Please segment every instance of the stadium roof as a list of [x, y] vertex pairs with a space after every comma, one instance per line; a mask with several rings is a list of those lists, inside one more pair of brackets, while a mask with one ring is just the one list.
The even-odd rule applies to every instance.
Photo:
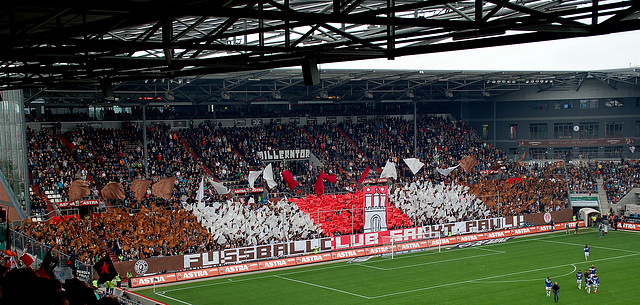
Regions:
[[24, 90], [27, 103], [65, 104], [82, 106], [91, 104], [126, 105], [150, 102], [159, 105], [237, 104], [340, 103], [438, 101], [465, 100], [485, 100], [491, 97], [497, 97], [529, 87], [535, 87], [537, 91], [579, 91], [585, 81], [591, 79], [615, 89], [622, 85], [640, 86], [640, 69], [628, 69], [599, 71], [557, 72], [451, 71], [391, 70], [319, 70], [321, 84], [306, 87], [300, 69], [274, 69], [254, 72], [233, 72], [221, 74], [124, 82], [113, 86], [114, 100], [104, 100], [100, 86], [87, 84], [36, 90]]
[[170, 79], [243, 71], [257, 71], [286, 67], [379, 58], [395, 58], [401, 56], [606, 34], [640, 29], [640, 3], [632, 0], [485, 0], [452, 1], [442, 0], [231, 0], [128, 0], [94, 1], [64, 0], [56, 1], [24, 0], [4, 4], [0, 12], [0, 89], [19, 88], [37, 88], [102, 83], [104, 87], [131, 80]]

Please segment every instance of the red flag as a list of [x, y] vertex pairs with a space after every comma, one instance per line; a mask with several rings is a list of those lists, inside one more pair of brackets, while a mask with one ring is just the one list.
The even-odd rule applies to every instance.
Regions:
[[31, 267], [32, 263], [33, 265], [34, 259], [32, 255], [31, 255], [25, 250], [20, 258], [20, 259], [27, 267]]
[[285, 180], [289, 188], [292, 190], [298, 185], [297, 180], [296, 182], [292, 174], [287, 170], [286, 170], [281, 173], [281, 174]]
[[323, 179], [330, 183], [335, 184], [337, 183], [337, 176], [335, 174], [333, 175], [324, 174]]
[[368, 164], [361, 176], [359, 180], [358, 179], [358, 184], [362, 184], [362, 183], [366, 178], [370, 170], [370, 166], [369, 168]]
[[322, 195], [324, 191], [323, 176], [325, 175], [324, 172], [321, 172], [317, 178], [314, 189], [317, 196], [318, 196]]
[[329, 175], [325, 174], [327, 173], [321, 172], [318, 177], [314, 188], [316, 195], [318, 196], [322, 195], [324, 191], [324, 187], [323, 180], [325, 180], [333, 184], [337, 183], [337, 179], [336, 175]]

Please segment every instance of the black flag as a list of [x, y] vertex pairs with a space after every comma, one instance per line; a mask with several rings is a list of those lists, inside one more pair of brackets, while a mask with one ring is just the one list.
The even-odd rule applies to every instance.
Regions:
[[107, 281], [111, 280], [118, 274], [109, 256], [106, 255], [101, 259], [93, 266], [94, 270], [98, 273], [99, 277], [98, 282], [99, 285]]
[[58, 259], [51, 254], [52, 248], [50, 248], [43, 259], [42, 263], [39, 270], [39, 276], [51, 279], [55, 279], [56, 278], [53, 272], [58, 263]]

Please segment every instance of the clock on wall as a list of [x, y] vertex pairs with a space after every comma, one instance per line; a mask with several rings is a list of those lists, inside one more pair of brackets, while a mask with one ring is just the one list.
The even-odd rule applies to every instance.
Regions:
[[573, 126], [573, 130], [576, 132], [577, 132], [581, 129], [580, 128], [578, 125], [574, 125], [576, 126]]

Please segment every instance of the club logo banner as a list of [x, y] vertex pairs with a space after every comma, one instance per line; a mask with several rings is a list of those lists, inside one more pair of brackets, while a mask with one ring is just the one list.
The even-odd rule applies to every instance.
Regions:
[[387, 207], [387, 202], [388, 186], [368, 186], [364, 188], [364, 215], [365, 219], [364, 226], [364, 233], [384, 231], [387, 230], [387, 221], [386, 217]]

